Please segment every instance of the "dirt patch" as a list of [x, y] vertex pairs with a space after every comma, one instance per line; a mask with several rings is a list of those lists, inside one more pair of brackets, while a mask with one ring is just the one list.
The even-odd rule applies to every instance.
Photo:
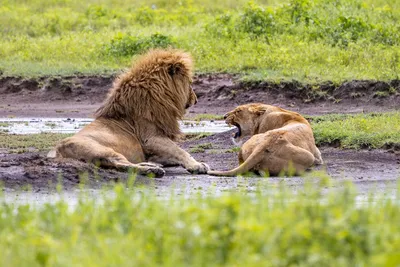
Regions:
[[20, 117], [69, 117], [73, 118], [82, 117], [90, 117], [98, 107], [105, 97], [112, 84], [114, 76], [66, 76], [64, 77], [44, 77], [34, 78], [8, 77], [0, 78], [0, 116], [7, 117], [15, 116]]
[[18, 95], [20, 102], [42, 103], [43, 102], [64, 101], [79, 102], [86, 101], [92, 103], [101, 102], [104, 98], [110, 87], [115, 76], [67, 76], [59, 77], [55, 76], [53, 77], [25, 78], [19, 77], [8, 77], [0, 78], [0, 95], [4, 98], [8, 97], [12, 99]]
[[[68, 190], [76, 188], [83, 182], [91, 188], [98, 188], [115, 181], [126, 181], [128, 176], [127, 172], [122, 172], [112, 169], [97, 168], [93, 165], [78, 161], [65, 159], [61, 160], [47, 159], [43, 153], [26, 153], [22, 154], [0, 154], [0, 181], [8, 188], [20, 188], [30, 184], [34, 190], [51, 190], [61, 181], [64, 188]], [[388, 182], [396, 180], [400, 175], [400, 159], [399, 155], [380, 150], [368, 151], [341, 150], [333, 148], [324, 147], [320, 150], [327, 165], [318, 167], [318, 169], [326, 169], [329, 175], [337, 179], [348, 178], [356, 182], [384, 181]], [[213, 135], [194, 141], [186, 141], [180, 146], [189, 151], [192, 149], [203, 145], [204, 151], [200, 153], [191, 153], [198, 160], [208, 163], [212, 169], [226, 170], [237, 166], [237, 153], [229, 139], [234, 130]], [[192, 175], [182, 168], [181, 167], [167, 168], [165, 177], [157, 179], [139, 176], [136, 184], [150, 184], [156, 187], [167, 187], [181, 185], [191, 187], [193, 182], [197, 188], [208, 188], [215, 183], [223, 188], [233, 188], [237, 183], [230, 183], [237, 178], [218, 178], [205, 175]], [[282, 178], [288, 181], [292, 180], [302, 184], [302, 178], [293, 178], [288, 179]], [[269, 178], [273, 181], [280, 178]]]
[[[368, 81], [352, 81], [337, 85], [329, 82], [318, 85], [305, 85], [294, 81], [277, 83], [269, 82], [245, 82], [240, 80], [238, 75], [224, 74], [203, 74], [195, 76], [193, 87], [200, 101], [188, 111], [188, 116], [202, 113], [223, 114], [238, 105], [253, 102], [261, 102], [279, 106], [310, 115], [329, 113], [346, 113], [384, 111], [400, 108], [400, 80], [393, 80], [388, 82]], [[113, 82], [115, 75], [109, 76], [94, 75], [90, 76], [82, 76], [25, 78], [17, 77], [0, 77], [0, 116], [39, 117], [89, 117], [101, 104]]]
[[238, 82], [238, 76], [222, 75], [199, 75], [195, 81], [194, 86], [196, 93], [200, 95], [198, 104], [192, 108], [191, 112], [198, 113], [206, 112], [208, 110], [216, 110], [216, 113], [221, 113], [230, 110], [238, 105], [255, 102], [260, 102], [278, 106], [310, 115], [330, 113], [345, 113], [368, 112], [392, 110], [400, 108], [400, 80], [395, 80], [388, 82], [366, 81], [354, 81], [348, 82], [338, 85], [328, 82], [318, 85], [305, 85], [294, 81], [277, 83], [269, 82]]

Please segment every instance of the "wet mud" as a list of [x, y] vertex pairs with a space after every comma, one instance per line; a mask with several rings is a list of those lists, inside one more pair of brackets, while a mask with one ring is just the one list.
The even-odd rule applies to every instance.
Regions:
[[[24, 153], [22, 154], [0, 154], [0, 180], [6, 188], [20, 188], [29, 184], [36, 191], [50, 191], [55, 189], [57, 184], [61, 184], [64, 189], [70, 190], [79, 188], [82, 184], [90, 188], [100, 188], [118, 181], [126, 183], [129, 173], [110, 169], [99, 168], [94, 165], [68, 159], [49, 159], [45, 157], [45, 153]], [[400, 176], [400, 155], [383, 150], [361, 151], [339, 149], [328, 147], [322, 147], [321, 150], [323, 158], [326, 164], [313, 169], [324, 171], [333, 178], [339, 180], [346, 179], [363, 185], [367, 184], [366, 190], [377, 183], [385, 183], [396, 189], [397, 181]], [[167, 174], [162, 178], [156, 178], [137, 176], [136, 185], [150, 185], [161, 191], [173, 186], [190, 191], [196, 190], [206, 190], [215, 185], [217, 190], [226, 190], [237, 189], [238, 185], [237, 178], [222, 178], [205, 175], [194, 175], [189, 173], [181, 167], [165, 168]], [[209, 164], [212, 169], [226, 170], [238, 165], [237, 154], [234, 150], [235, 146], [230, 142], [230, 137], [234, 130], [216, 134], [197, 140], [184, 142], [179, 145], [187, 151], [191, 151], [195, 148], [202, 147], [207, 147], [199, 152], [191, 152], [195, 159]], [[254, 176], [252, 182], [248, 182], [247, 186], [263, 183], [267, 184], [279, 182], [287, 182], [293, 185], [302, 185], [304, 177], [294, 177], [288, 178], [282, 177], [266, 178]]]

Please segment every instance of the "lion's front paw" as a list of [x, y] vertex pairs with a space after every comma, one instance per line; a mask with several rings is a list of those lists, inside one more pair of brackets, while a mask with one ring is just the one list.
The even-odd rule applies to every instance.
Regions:
[[163, 177], [165, 173], [165, 172], [162, 168], [158, 167], [140, 166], [137, 169], [139, 174], [143, 175], [147, 175], [152, 174], [157, 178]]
[[142, 163], [138, 163], [137, 165], [147, 167], [162, 167], [162, 165], [157, 163], [151, 162], [140, 162]]
[[190, 173], [195, 174], [207, 174], [207, 173], [210, 169], [210, 168], [206, 163], [202, 163], [200, 162], [195, 165], [191, 166], [188, 168], [187, 169]]

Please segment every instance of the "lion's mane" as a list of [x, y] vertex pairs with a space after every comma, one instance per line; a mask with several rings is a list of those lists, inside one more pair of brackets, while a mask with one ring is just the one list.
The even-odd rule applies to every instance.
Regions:
[[166, 136], [174, 140], [182, 133], [179, 128], [178, 119], [182, 118], [185, 112], [187, 91], [190, 87], [193, 66], [192, 59], [189, 54], [176, 49], [162, 50], [155, 49], [138, 58], [138, 59], [128, 71], [120, 75], [115, 81], [104, 103], [95, 113], [96, 118], [123, 119], [135, 122], [137, 119], [146, 120], [154, 125]]

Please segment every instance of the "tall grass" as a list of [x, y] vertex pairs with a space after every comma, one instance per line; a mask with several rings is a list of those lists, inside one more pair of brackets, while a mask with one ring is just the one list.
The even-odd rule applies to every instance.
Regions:
[[172, 46], [190, 51], [195, 57], [197, 70], [201, 72], [241, 72], [254, 79], [293, 79], [309, 82], [324, 80], [341, 81], [349, 79], [376, 79], [385, 80], [398, 78], [400, 66], [400, 4], [394, 0], [343, 0], [331, 1], [325, 0], [249, 1], [211, 1], [207, 0], [193, 1], [140, 1], [128, 2], [119, 0], [57, 1], [34, 0], [30, 1], [3, 1], [0, 10], [0, 66], [0, 70], [6, 75], [32, 75], [111, 72], [128, 66], [135, 55], [153, 47]]
[[165, 200], [157, 198], [151, 191], [126, 189], [122, 184], [114, 188], [115, 196], [104, 196], [97, 200], [82, 198], [73, 210], [63, 201], [42, 206], [4, 204], [0, 205], [0, 265], [5, 266], [395, 266], [400, 264], [399, 246], [400, 242], [400, 198], [384, 199], [359, 203], [355, 200], [354, 190], [349, 186], [324, 196], [321, 190], [326, 183], [321, 181], [320, 186], [307, 185], [296, 194], [283, 188], [266, 193], [261, 190], [251, 195], [242, 192], [230, 193], [211, 197], [193, 196], [189, 199], [177, 196]]

